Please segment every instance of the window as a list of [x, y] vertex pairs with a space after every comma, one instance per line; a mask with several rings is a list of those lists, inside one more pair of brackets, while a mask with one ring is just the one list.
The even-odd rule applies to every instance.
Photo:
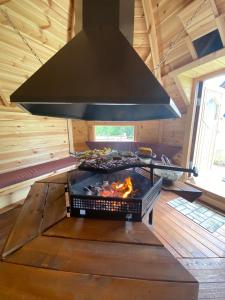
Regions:
[[114, 126], [96, 125], [95, 128], [95, 140], [98, 141], [134, 141], [134, 126]]
[[215, 30], [199, 38], [194, 41], [193, 42], [195, 48], [199, 58], [223, 48], [223, 45], [221, 39], [220, 34], [218, 30]]

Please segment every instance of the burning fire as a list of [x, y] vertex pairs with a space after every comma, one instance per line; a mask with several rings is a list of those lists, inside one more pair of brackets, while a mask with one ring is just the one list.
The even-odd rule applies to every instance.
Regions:
[[114, 181], [111, 185], [109, 184], [105, 186], [104, 187], [100, 194], [104, 197], [114, 197], [127, 198], [133, 191], [133, 186], [131, 177], [126, 177], [128, 178], [125, 178], [124, 182], [119, 181], [115, 182]]

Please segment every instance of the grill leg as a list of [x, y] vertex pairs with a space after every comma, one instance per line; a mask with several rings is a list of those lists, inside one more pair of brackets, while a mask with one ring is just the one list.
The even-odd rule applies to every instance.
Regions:
[[152, 225], [153, 219], [153, 210], [151, 210], [149, 214], [149, 218], [148, 222], [151, 226]]

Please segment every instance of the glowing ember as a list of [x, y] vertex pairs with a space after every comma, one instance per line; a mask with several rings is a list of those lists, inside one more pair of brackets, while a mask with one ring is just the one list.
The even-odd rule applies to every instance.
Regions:
[[113, 182], [110, 186], [110, 184], [103, 185], [103, 189], [100, 193], [101, 196], [106, 197], [112, 197], [127, 198], [133, 191], [133, 186], [132, 182], [131, 177], [126, 177], [128, 178], [125, 178], [124, 182], [119, 181], [117, 182]]

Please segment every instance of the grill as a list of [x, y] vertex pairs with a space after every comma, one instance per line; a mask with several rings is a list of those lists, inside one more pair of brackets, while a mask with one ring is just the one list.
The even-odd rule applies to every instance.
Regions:
[[[139, 168], [134, 168], [106, 174], [83, 171], [75, 171], [70, 174], [68, 183], [69, 191], [71, 216], [75, 217], [102, 218], [136, 221], [142, 221], [142, 219], [147, 212], [151, 210], [155, 201], [160, 193], [162, 184], [162, 180], [160, 177], [154, 176], [152, 181], [149, 171]], [[111, 183], [119, 180], [123, 181], [127, 176], [131, 177], [133, 183], [134, 193], [127, 198], [115, 197], [108, 197], [97, 195], [87, 194], [87, 187], [93, 187], [100, 186], [105, 182]]]

